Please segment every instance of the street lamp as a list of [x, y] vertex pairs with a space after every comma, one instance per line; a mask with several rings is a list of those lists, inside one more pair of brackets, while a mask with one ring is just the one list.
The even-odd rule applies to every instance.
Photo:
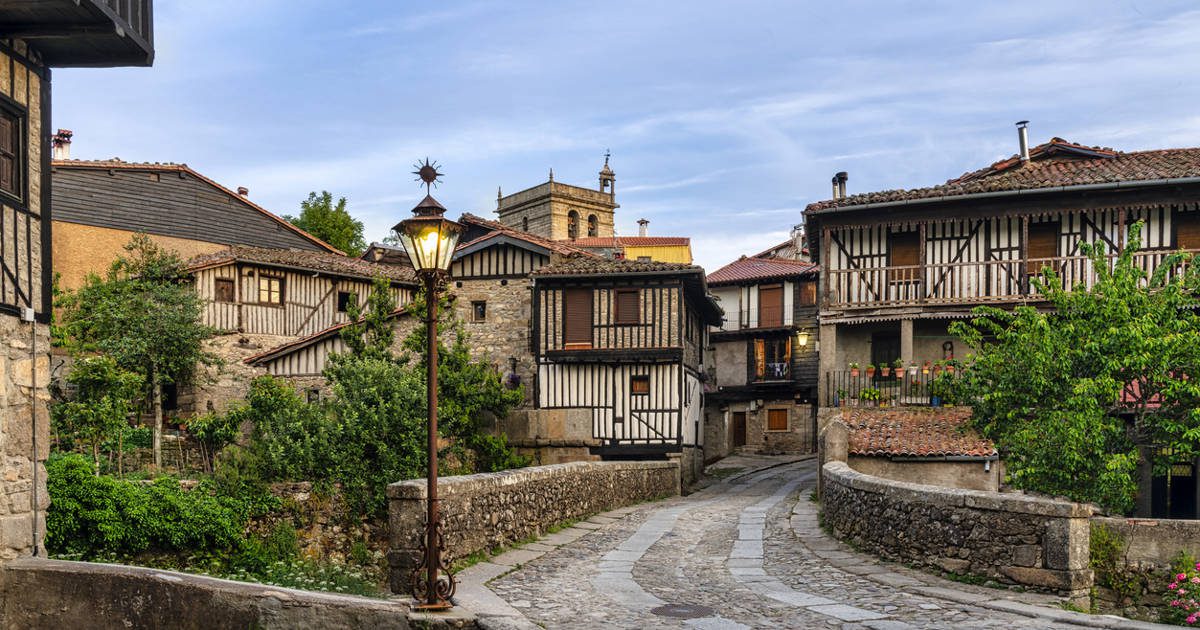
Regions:
[[415, 608], [422, 610], [443, 610], [451, 607], [450, 599], [454, 594], [456, 581], [443, 561], [444, 537], [440, 520], [437, 487], [437, 445], [438, 441], [437, 390], [437, 310], [440, 285], [448, 278], [452, 256], [463, 228], [462, 224], [443, 218], [445, 208], [429, 194], [430, 187], [437, 182], [440, 175], [428, 159], [415, 172], [426, 185], [427, 195], [413, 210], [414, 217], [400, 222], [394, 228], [425, 288], [427, 337], [428, 468], [427, 473], [427, 516], [422, 544], [422, 562], [412, 576], [413, 594], [417, 601]]

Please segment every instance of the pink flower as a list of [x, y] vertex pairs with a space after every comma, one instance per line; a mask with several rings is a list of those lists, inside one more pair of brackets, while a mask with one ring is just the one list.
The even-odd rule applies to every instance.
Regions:
[[1177, 582], [1173, 582], [1167, 586], [1169, 590], [1174, 590], [1178, 588], [1178, 586], [1179, 586]]
[[1191, 578], [1190, 582], [1194, 584], [1200, 584], [1200, 576], [1195, 576]]
[[1176, 599], [1171, 601], [1170, 604], [1171, 607], [1179, 607], [1183, 604], [1180, 600]]
[[1187, 593], [1185, 589], [1178, 589], [1177, 593], [1180, 595], [1186, 595]]
[[1200, 570], [1200, 562], [1197, 562], [1195, 566], [1196, 569], [1199, 570]]
[[1181, 581], [1187, 579], [1187, 575], [1184, 573], [1179, 573], [1176, 577], [1176, 581]]

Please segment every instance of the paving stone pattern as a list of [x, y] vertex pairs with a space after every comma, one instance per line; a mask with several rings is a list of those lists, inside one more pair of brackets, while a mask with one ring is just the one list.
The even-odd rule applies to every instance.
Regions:
[[826, 537], [817, 526], [817, 506], [809, 500], [816, 464], [810, 460], [743, 474], [691, 495], [608, 513], [538, 541], [537, 558], [523, 556], [517, 564], [502, 556], [464, 572], [463, 606], [475, 610], [484, 628], [830, 628], [887, 630], [913, 628], [1078, 628], [1077, 622], [1098, 627], [1135, 627], [1126, 619], [1081, 615], [1056, 608], [1053, 598], [957, 584], [861, 555]]

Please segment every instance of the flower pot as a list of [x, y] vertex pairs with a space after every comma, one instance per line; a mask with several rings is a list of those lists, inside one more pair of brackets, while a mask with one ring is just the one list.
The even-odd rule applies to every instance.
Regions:
[[852, 377], [856, 378], [860, 376], [860, 372], [859, 368], [851, 368], [850, 373], [851, 377]]
[[891, 371], [891, 367], [883, 367], [881, 368], [880, 369], [882, 377], [886, 377], [890, 376]]
[[868, 377], [869, 378], [873, 377], [876, 371], [877, 370], [873, 367], [869, 367], [865, 369]]
[[931, 396], [931, 407], [941, 407], [942, 405], [940, 397], [936, 396]]

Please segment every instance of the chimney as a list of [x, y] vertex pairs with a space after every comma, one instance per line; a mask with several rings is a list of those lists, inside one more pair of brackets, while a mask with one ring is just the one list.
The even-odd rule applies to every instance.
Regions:
[[249, 189], [244, 186], [239, 186], [237, 189], [237, 195], [244, 197], [248, 197]]
[[70, 159], [70, 146], [72, 141], [73, 131], [66, 129], [58, 129], [52, 140], [52, 151], [53, 159], [58, 160], [65, 160]]
[[648, 230], [649, 220], [643, 218], [638, 220], [639, 230], [639, 237], [646, 237], [648, 234]]
[[832, 195], [831, 199], [836, 200], [840, 198], [839, 194], [839, 190], [838, 179], [836, 175], [831, 179]]
[[846, 184], [848, 179], [848, 173], [843, 171], [836, 173], [835, 178], [837, 184], [838, 192], [837, 198], [841, 199], [847, 197], [847, 188]]
[[1027, 131], [1028, 120], [1024, 120], [1016, 123], [1018, 129], [1019, 141], [1019, 157], [1022, 162], [1027, 162], [1030, 160]]

